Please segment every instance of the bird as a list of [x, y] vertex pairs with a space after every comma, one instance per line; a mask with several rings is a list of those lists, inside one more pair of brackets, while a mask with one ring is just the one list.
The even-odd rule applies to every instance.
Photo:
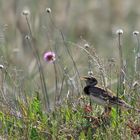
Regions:
[[123, 108], [125, 108], [129, 110], [134, 110], [140, 113], [140, 110], [133, 107], [120, 98], [114, 95], [112, 94], [114, 94], [111, 90], [107, 89], [103, 89], [103, 88], [97, 86], [98, 82], [96, 78], [92, 76], [84, 76], [80, 79], [85, 80], [86, 84], [86, 85], [83, 90], [84, 90], [84, 93], [89, 96], [90, 96], [90, 97], [96, 104], [101, 105], [105, 107], [118, 107], [116, 106]]

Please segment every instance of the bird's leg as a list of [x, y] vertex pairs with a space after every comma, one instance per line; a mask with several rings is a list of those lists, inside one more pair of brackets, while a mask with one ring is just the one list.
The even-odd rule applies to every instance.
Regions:
[[111, 107], [109, 106], [105, 106], [104, 112], [102, 114], [100, 118], [100, 121], [103, 123], [101, 124], [108, 125], [110, 124], [110, 119]]
[[104, 111], [102, 115], [105, 117], [109, 116], [111, 112], [111, 107], [109, 106], [105, 106]]

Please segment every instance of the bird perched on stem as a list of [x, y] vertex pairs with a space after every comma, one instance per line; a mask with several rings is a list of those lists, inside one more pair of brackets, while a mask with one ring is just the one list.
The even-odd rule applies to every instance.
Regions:
[[98, 82], [97, 79], [92, 76], [85, 76], [81, 78], [83, 79], [81, 80], [85, 80], [86, 84], [85, 88], [84, 89], [85, 94], [89, 96], [90, 96], [91, 99], [95, 102], [100, 105], [103, 105], [105, 107], [112, 107], [117, 106], [122, 108], [131, 109], [136, 110], [134, 111], [140, 112], [140, 110], [137, 109], [126, 103], [125, 101], [118, 97], [113, 95], [113, 93], [109, 90], [107, 89], [105, 90], [100, 87], [97, 86]]

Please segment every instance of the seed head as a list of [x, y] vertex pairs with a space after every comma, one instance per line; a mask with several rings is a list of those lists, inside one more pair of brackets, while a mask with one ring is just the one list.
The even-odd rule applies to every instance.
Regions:
[[28, 34], [27, 36], [26, 34], [25, 39], [30, 40], [30, 36]]
[[49, 13], [51, 13], [51, 9], [50, 8], [46, 8], [46, 12]]
[[86, 49], [90, 47], [88, 43], [84, 44], [84, 46]]
[[25, 17], [26, 16], [30, 15], [30, 13], [29, 9], [24, 9], [22, 13]]
[[88, 71], [88, 76], [92, 76], [93, 75], [93, 71]]
[[135, 36], [139, 35], [139, 31], [134, 31], [133, 34]]
[[1, 63], [0, 65], [0, 69], [3, 69], [4, 67]]
[[118, 29], [116, 32], [117, 35], [122, 35], [123, 34], [123, 30], [122, 29]]
[[54, 52], [48, 51], [50, 52], [46, 52], [44, 55], [44, 60], [49, 63], [53, 63], [56, 59], [56, 56]]

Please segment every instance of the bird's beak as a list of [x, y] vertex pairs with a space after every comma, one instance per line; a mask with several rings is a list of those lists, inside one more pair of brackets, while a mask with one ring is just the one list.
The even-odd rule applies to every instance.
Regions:
[[84, 76], [80, 77], [80, 80], [87, 80], [89, 78], [87, 76]]

